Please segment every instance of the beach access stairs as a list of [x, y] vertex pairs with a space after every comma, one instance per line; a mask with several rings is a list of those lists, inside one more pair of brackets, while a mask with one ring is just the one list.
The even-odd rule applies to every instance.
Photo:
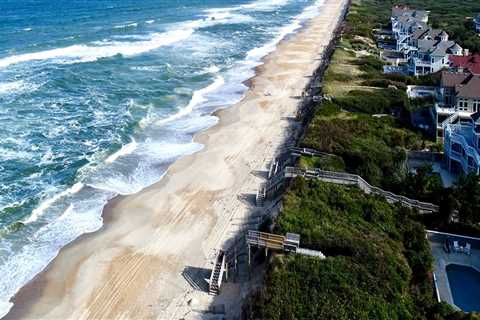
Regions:
[[327, 258], [321, 251], [300, 247], [300, 235], [293, 233], [287, 233], [286, 236], [252, 230], [248, 230], [244, 235], [240, 237], [226, 250], [220, 250], [216, 256], [215, 263], [208, 282], [209, 286], [208, 290], [210, 295], [218, 295], [223, 281], [228, 279], [229, 268], [233, 268], [234, 271], [238, 272], [239, 258], [247, 259], [246, 262], [250, 270], [252, 253], [251, 246], [265, 250], [265, 255], [267, 255], [269, 250], [278, 251], [286, 253], [297, 254], [308, 256], [321, 259]]
[[271, 199], [283, 189], [287, 180], [296, 177], [302, 177], [308, 179], [317, 179], [326, 182], [347, 185], [356, 185], [363, 191], [368, 194], [374, 194], [382, 196], [390, 203], [400, 203], [405, 206], [417, 209], [421, 214], [435, 213], [439, 211], [439, 206], [431, 203], [420, 201], [396, 194], [371, 185], [360, 176], [348, 173], [322, 170], [318, 168], [304, 169], [291, 166], [296, 158], [300, 156], [320, 157], [325, 156], [333, 156], [332, 154], [321, 152], [313, 149], [293, 147], [289, 149], [287, 154], [274, 160], [269, 168], [267, 181], [261, 184], [258, 190], [256, 198], [256, 205], [260, 207], [264, 206], [266, 200]]
[[220, 250], [216, 257], [215, 262], [214, 268], [213, 268], [209, 281], [209, 294], [214, 295], [218, 295], [220, 290], [220, 288], [223, 278], [226, 264], [225, 262], [226, 256], [224, 251]]

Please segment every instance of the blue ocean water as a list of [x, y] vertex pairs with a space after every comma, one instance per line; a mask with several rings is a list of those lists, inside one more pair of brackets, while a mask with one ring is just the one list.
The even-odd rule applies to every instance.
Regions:
[[1, 0], [0, 5], [0, 275], [0, 317], [11, 308], [10, 298], [51, 261], [62, 247], [82, 234], [98, 230], [102, 225], [101, 212], [106, 202], [118, 194], [132, 194], [160, 180], [170, 164], [181, 156], [198, 151], [203, 146], [192, 141], [193, 134], [214, 125], [218, 119], [210, 115], [214, 110], [228, 106], [240, 100], [246, 89], [243, 82], [254, 75], [254, 69], [284, 36], [297, 30], [305, 20], [319, 13], [321, 0], [90, 0]]

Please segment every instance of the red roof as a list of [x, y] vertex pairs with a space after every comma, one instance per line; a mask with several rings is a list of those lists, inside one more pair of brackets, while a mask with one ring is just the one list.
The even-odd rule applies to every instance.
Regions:
[[472, 55], [472, 54], [466, 56], [462, 56], [450, 55], [449, 58], [451, 67], [455, 68], [459, 68], [468, 69], [471, 73], [479, 75], [480, 73], [480, 54], [477, 53]]

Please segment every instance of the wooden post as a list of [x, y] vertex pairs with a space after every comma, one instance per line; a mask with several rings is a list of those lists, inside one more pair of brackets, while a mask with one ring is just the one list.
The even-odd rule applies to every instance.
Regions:
[[236, 273], [237, 271], [237, 258], [236, 247], [234, 247], [234, 269]]
[[226, 260], [225, 263], [225, 281], [228, 281], [228, 264]]
[[249, 268], [251, 264], [251, 260], [250, 253], [251, 255], [250, 248], [250, 244], [248, 244], [248, 264]]

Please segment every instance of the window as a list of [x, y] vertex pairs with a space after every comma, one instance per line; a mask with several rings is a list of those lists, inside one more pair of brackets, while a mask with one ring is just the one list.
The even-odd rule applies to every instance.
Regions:
[[468, 156], [468, 164], [469, 166], [473, 166], [474, 164], [474, 159], [470, 156]]
[[471, 111], [475, 112], [480, 111], [480, 100], [474, 100], [473, 103], [473, 110]]
[[468, 111], [468, 101], [464, 99], [459, 99], [458, 106], [458, 110], [461, 111]]

